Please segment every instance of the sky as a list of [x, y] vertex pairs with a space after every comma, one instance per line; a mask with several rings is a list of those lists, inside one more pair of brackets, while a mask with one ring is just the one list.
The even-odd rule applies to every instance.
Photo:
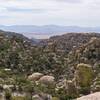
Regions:
[[100, 26], [100, 0], [0, 0], [0, 25], [53, 25], [51, 24], [55, 25], [72, 26], [89, 26], [87, 27], [96, 26]]

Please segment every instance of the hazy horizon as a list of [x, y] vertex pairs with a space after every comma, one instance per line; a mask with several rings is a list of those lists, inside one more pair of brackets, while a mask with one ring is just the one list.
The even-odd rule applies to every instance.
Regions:
[[52, 36], [65, 34], [66, 33], [74, 32], [77, 33], [82, 32], [80, 33], [87, 32], [93, 32], [100, 33], [100, 27], [86, 27], [72, 26], [66, 26], [52, 25], [48, 25], [40, 26], [30, 25], [24, 26], [26, 25], [21, 25], [7, 26], [2, 26], [1, 24], [0, 28], [1, 30], [13, 32], [19, 33], [25, 35], [23, 36], [27, 36], [29, 38], [45, 39], [46, 39]]

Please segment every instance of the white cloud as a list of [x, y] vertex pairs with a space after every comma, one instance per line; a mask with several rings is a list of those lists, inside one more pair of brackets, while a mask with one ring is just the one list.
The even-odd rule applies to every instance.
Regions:
[[37, 25], [50, 24], [70, 25], [87, 26], [99, 26], [100, 16], [100, 10], [99, 12], [100, 6], [100, 1], [98, 0], [0, 0], [0, 24], [4, 24], [8, 25], [15, 24], [33, 24]]

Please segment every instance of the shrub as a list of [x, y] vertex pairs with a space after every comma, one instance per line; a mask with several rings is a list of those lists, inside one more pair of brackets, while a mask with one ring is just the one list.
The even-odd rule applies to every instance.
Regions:
[[5, 91], [5, 99], [8, 100], [12, 100], [11, 91], [7, 89]]

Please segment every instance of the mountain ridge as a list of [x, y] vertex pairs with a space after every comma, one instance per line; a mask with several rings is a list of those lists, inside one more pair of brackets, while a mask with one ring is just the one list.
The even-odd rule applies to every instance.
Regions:
[[100, 30], [100, 27], [86, 27], [72, 26], [68, 26], [54, 25], [43, 25], [39, 26], [33, 25], [16, 25], [8, 26], [0, 25], [0, 29], [7, 31], [15, 32], [23, 34], [28, 37], [32, 38], [35, 37], [39, 38], [43, 38], [43, 36], [46, 38], [48, 38], [54, 35], [61, 35], [62, 33], [75, 32], [98, 32], [99, 34]]

